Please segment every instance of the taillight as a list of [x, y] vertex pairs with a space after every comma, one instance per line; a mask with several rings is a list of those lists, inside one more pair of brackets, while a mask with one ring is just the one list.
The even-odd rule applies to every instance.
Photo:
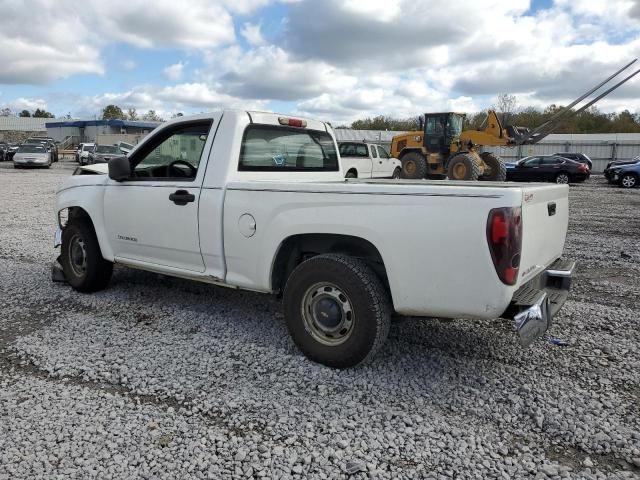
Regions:
[[582, 171], [587, 171], [588, 169], [588, 165], [584, 164], [582, 164], [579, 166], [579, 170]]
[[509, 208], [502, 208], [492, 209], [489, 213], [487, 225], [487, 237], [490, 253], [497, 273], [501, 281], [508, 285], [514, 285], [517, 281], [520, 263], [522, 238], [522, 228], [521, 207], [511, 207]]

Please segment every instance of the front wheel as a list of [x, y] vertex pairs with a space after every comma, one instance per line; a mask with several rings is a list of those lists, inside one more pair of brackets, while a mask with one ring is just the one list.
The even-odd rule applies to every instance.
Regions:
[[300, 264], [289, 277], [284, 292], [284, 303], [285, 317], [289, 333], [297, 347], [311, 360], [333, 368], [348, 368], [369, 360], [380, 348], [388, 336], [392, 310], [389, 295], [375, 272], [362, 260], [347, 256], [334, 254], [316, 256]]
[[66, 281], [76, 290], [82, 292], [93, 292], [104, 289], [109, 283], [114, 265], [103, 258], [95, 232], [90, 222], [82, 220], [76, 220], [71, 222], [64, 228], [62, 236], [61, 261]]
[[400, 179], [401, 177], [401, 170], [400, 168], [396, 168], [393, 173], [392, 176], [393, 179]]
[[560, 172], [562, 173], [557, 174], [555, 178], [556, 183], [559, 184], [568, 184], [570, 181], [569, 175], [564, 172]]
[[458, 180], [473, 181], [478, 180], [480, 170], [473, 156], [469, 154], [457, 154], [449, 162], [447, 169], [448, 174], [447, 175], [450, 180]]
[[622, 176], [620, 181], [620, 185], [624, 188], [631, 188], [635, 187], [638, 183], [638, 180], [635, 175], [628, 173]]

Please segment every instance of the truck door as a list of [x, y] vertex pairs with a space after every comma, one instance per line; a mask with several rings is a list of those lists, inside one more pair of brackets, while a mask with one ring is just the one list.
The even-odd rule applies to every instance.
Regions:
[[391, 163], [389, 155], [383, 147], [379, 146], [376, 147], [372, 146], [372, 148], [376, 148], [378, 153], [378, 158], [374, 162], [374, 169], [377, 177], [391, 177], [393, 173], [393, 166]]
[[449, 153], [449, 147], [445, 144], [446, 128], [446, 115], [435, 115], [425, 117], [425, 147], [429, 152], [436, 153]]
[[129, 158], [132, 172], [130, 180], [119, 182], [109, 180], [105, 193], [104, 207], [105, 225], [117, 261], [122, 262], [203, 272], [205, 268], [200, 248], [198, 226], [198, 209], [205, 168], [215, 126], [211, 119], [178, 123], [160, 130], [132, 152]]

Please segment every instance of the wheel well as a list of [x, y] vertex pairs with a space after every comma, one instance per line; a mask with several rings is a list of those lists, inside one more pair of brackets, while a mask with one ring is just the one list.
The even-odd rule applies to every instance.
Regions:
[[362, 259], [376, 272], [388, 290], [389, 286], [387, 275], [383, 260], [377, 248], [367, 240], [358, 237], [334, 234], [302, 234], [289, 237], [281, 244], [272, 267], [271, 280], [272, 290], [276, 292], [282, 291], [291, 272], [302, 262], [314, 256], [329, 253], [338, 253]]
[[58, 214], [58, 219], [61, 227], [63, 227], [67, 224], [73, 220], [80, 220], [85, 221], [90, 224], [93, 229], [95, 230], [92, 220], [88, 212], [81, 207], [76, 206], [74, 207], [69, 207], [61, 209]]
[[358, 173], [356, 168], [350, 168], [346, 173], [346, 174], [350, 173], [354, 173], [356, 176], [357, 178]]

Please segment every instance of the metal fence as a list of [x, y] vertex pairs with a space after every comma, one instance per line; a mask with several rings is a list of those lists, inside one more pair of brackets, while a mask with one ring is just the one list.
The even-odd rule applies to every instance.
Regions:
[[[504, 161], [511, 162], [527, 156], [559, 153], [566, 152], [579, 152], [587, 155], [593, 160], [593, 172], [599, 173], [603, 171], [609, 161], [616, 160], [629, 160], [640, 155], [640, 134], [551, 134], [540, 143], [535, 145], [527, 145], [516, 147], [484, 147], [483, 151], [490, 151], [502, 157]], [[388, 149], [393, 136], [404, 132], [381, 131], [369, 131], [345, 129], [335, 129], [337, 141], [355, 140], [366, 141], [383, 144]]]
[[590, 141], [554, 141], [531, 145], [525, 145], [517, 147], [483, 148], [486, 151], [490, 151], [501, 157], [506, 162], [516, 161], [526, 156], [550, 154], [568, 152], [578, 152], [583, 153], [590, 157], [593, 163], [593, 172], [599, 173], [603, 171], [608, 162], [615, 160], [625, 160], [634, 158], [640, 154], [640, 142]]

